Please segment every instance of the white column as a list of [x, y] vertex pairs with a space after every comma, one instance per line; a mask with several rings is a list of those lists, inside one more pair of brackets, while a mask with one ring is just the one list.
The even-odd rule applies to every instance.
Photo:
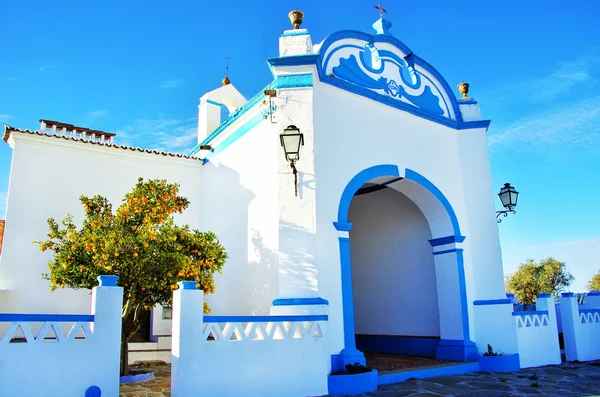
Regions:
[[185, 397], [199, 394], [197, 378], [202, 375], [197, 368], [197, 364], [201, 359], [203, 324], [203, 312], [204, 292], [196, 288], [197, 282], [193, 281], [185, 281], [178, 283], [179, 289], [174, 291], [172, 313], [172, 351], [171, 392], [173, 397]]
[[121, 331], [122, 323], [121, 314], [123, 302], [123, 288], [116, 285], [119, 276], [98, 276], [99, 286], [92, 288], [91, 313], [94, 317], [94, 321], [91, 327], [93, 334], [91, 342], [94, 346], [94, 360], [98, 372], [106, 374], [114, 374], [109, 377], [112, 381], [101, 386], [103, 395], [112, 396], [117, 396], [119, 392], [120, 356]]
[[577, 334], [579, 323], [579, 311], [577, 299], [573, 293], [563, 293], [560, 299], [561, 322], [563, 331], [563, 335], [566, 359], [568, 361], [574, 361], [579, 359], [578, 345], [577, 340]]

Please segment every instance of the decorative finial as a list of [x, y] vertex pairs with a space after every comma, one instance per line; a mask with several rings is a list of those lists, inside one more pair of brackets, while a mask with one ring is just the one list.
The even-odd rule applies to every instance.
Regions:
[[294, 28], [295, 29], [299, 29], [301, 24], [303, 20], [304, 14], [302, 11], [298, 10], [293, 10], [288, 14], [290, 21]]
[[226, 60], [226, 75], [223, 79], [222, 82], [223, 86], [230, 84], [230, 80], [228, 77], [228, 62], [231, 58], [227, 56], [225, 56]]
[[463, 81], [458, 86], [459, 92], [462, 94], [463, 98], [464, 99], [468, 99], [469, 84]]
[[388, 11], [384, 9], [381, 2], [379, 2], [379, 4], [373, 7], [379, 10], [380, 18], [381, 19], [383, 17], [383, 13], [387, 13]]

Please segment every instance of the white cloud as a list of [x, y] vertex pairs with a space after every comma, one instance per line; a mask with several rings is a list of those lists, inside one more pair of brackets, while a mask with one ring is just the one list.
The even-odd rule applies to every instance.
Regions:
[[533, 146], [541, 150], [577, 148], [595, 150], [593, 145], [600, 146], [600, 95], [572, 103], [567, 106], [563, 106], [536, 114], [529, 117], [520, 119], [505, 127], [496, 127], [490, 132], [489, 145], [491, 151], [509, 147], [513, 148], [518, 147], [529, 148]]
[[53, 65], [42, 65], [44, 66], [36, 67], [37, 68], [27, 70], [27, 73], [39, 72], [43, 72], [53, 67]]
[[197, 121], [195, 118], [185, 119], [170, 119], [162, 117], [158, 117], [153, 119], [139, 119], [117, 130], [116, 143], [147, 149], [152, 149], [187, 154], [197, 142]]
[[554, 66], [553, 70], [549, 75], [537, 80], [532, 81], [527, 88], [530, 98], [535, 102], [552, 100], [563, 94], [570, 92], [573, 88], [579, 84], [585, 83], [590, 84], [595, 83], [595, 79], [592, 77], [591, 70], [597, 63], [600, 63], [600, 57], [593, 55], [587, 55], [575, 60], [559, 62]]
[[515, 244], [502, 247], [505, 274], [509, 274], [517, 270], [519, 263], [524, 262], [527, 258], [532, 258], [537, 261], [546, 257], [551, 256], [560, 261], [565, 262], [568, 268], [575, 278], [574, 282], [569, 289], [575, 292], [582, 292], [586, 290], [586, 284], [600, 269], [600, 236], [577, 240], [568, 240], [537, 244]]
[[184, 82], [180, 79], [174, 79], [165, 81], [160, 85], [159, 84], [159, 88], [163, 89], [167, 89], [174, 88], [179, 86]]
[[13, 118], [15, 116], [8, 114], [0, 114], [0, 121], [6, 121]]
[[94, 118], [98, 118], [103, 117], [108, 115], [108, 113], [104, 110], [96, 110], [88, 113], [88, 116]]

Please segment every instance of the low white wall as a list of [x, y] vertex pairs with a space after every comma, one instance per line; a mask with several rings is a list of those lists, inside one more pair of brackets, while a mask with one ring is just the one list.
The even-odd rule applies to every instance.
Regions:
[[[222, 317], [218, 323], [215, 318], [206, 322], [202, 314], [203, 292], [195, 289], [195, 282], [183, 282], [179, 290], [174, 292], [173, 313], [172, 375], [171, 386], [172, 397], [182, 397], [196, 395], [200, 389], [205, 395], [233, 397], [240, 396], [306, 397], [327, 394], [327, 378], [330, 368], [330, 358], [326, 326], [327, 322], [316, 317], [304, 316], [307, 320], [284, 321], [291, 316], [264, 316]], [[216, 340], [207, 340], [211, 334]]]
[[353, 294], [355, 315], [355, 334], [415, 336], [439, 336], [440, 332], [436, 280], [433, 252], [430, 242], [431, 234], [427, 221], [417, 205], [404, 195], [391, 188], [385, 188], [380, 190], [355, 196], [352, 201], [349, 213], [349, 220], [354, 225], [350, 232]]
[[586, 298], [586, 304], [585, 308], [580, 307], [577, 302], [577, 298], [571, 293], [564, 293], [560, 300], [561, 318], [565, 348], [565, 353], [567, 361], [588, 361], [600, 359], [600, 295], [588, 295]]
[[[84, 396], [90, 386], [98, 386], [103, 396], [117, 396], [119, 392], [119, 371], [121, 326], [122, 288], [114, 286], [100, 286], [93, 289], [91, 314], [95, 316], [93, 322], [85, 321], [78, 322], [68, 321], [70, 317], [47, 315], [23, 315], [14, 321], [8, 320], [7, 314], [0, 314], [0, 322], [10, 322], [8, 330], [0, 335], [0, 396], [5, 397], [40, 396], [54, 397], [75, 396]], [[28, 341], [20, 343], [9, 342], [15, 335], [14, 331], [17, 326], [21, 327]], [[29, 325], [34, 322], [44, 323], [40, 332], [34, 334]], [[73, 341], [73, 337], [86, 335], [86, 339]], [[71, 328], [74, 326], [83, 326], [83, 331], [76, 332], [80, 328]], [[46, 333], [49, 327], [53, 327], [55, 334], [50, 330]], [[58, 340], [44, 339], [56, 336]]]
[[558, 334], [554, 300], [550, 297], [538, 297], [536, 303], [536, 312], [515, 312], [514, 317], [516, 324], [519, 356], [521, 368], [534, 367], [561, 363], [561, 358], [558, 338]]

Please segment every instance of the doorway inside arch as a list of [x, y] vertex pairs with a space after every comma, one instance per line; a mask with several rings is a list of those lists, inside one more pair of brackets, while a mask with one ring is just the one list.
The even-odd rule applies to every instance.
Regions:
[[418, 206], [401, 191], [411, 187], [411, 182], [399, 178], [391, 179], [386, 180], [375, 180], [365, 184], [355, 193], [350, 205], [348, 219], [353, 225], [350, 235], [352, 286], [356, 348], [364, 353], [368, 364], [380, 370], [390, 370], [439, 364], [444, 361], [435, 359], [440, 337], [440, 321], [435, 264], [431, 243], [432, 235], [428, 221]]

